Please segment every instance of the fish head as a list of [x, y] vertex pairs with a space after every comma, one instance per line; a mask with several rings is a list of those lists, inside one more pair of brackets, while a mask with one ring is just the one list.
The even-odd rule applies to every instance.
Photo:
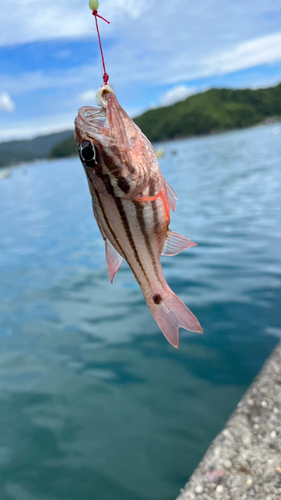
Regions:
[[[138, 183], [144, 184], [151, 174], [151, 170], [154, 166], [159, 171], [159, 165], [153, 148], [150, 142], [123, 109], [119, 103], [112, 88], [107, 85], [102, 87], [98, 92], [97, 97], [97, 101], [102, 107], [89, 107], [85, 106], [79, 109], [77, 117], [75, 121], [75, 135], [78, 152], [81, 160], [84, 166], [92, 166], [92, 158], [100, 168], [117, 177], [130, 177], [137, 191], [142, 188]], [[91, 147], [94, 151], [91, 155]]]

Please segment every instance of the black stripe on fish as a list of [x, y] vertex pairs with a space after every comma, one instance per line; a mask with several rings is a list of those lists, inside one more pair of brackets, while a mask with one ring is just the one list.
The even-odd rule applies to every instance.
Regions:
[[[149, 280], [141, 262], [134, 242], [125, 211], [122, 202], [120, 198], [115, 196], [114, 190], [110, 180], [110, 176], [107, 174], [103, 174], [99, 171], [96, 173], [104, 183], [105, 186], [109, 195], [111, 195], [119, 212], [120, 217], [128, 239], [137, 261], [147, 281], [149, 282]], [[140, 284], [138, 279], [134, 271], [130, 265], [134, 275], [138, 282]], [[108, 219], [106, 217], [108, 227], [110, 228]], [[124, 254], [123, 248], [117, 243], [122, 250], [123, 254]], [[128, 258], [124, 255], [125, 258], [129, 264]], [[102, 207], [100, 198], [99, 196], [99, 203]], [[117, 242], [116, 234], [115, 236], [115, 241]], [[111, 231], [113, 235], [113, 231], [111, 227]]]
[[[159, 216], [158, 208], [159, 206], [160, 200], [157, 199], [152, 201], [153, 220], [154, 222], [154, 231], [157, 236], [157, 238], [159, 242], [159, 254], [161, 254], [163, 249], [164, 243], [164, 241], [162, 237], [162, 232], [163, 228], [160, 221]], [[155, 182], [153, 178], [151, 178], [149, 182], [149, 196], [154, 196], [155, 194]]]
[[[122, 254], [128, 263], [130, 265], [128, 261], [128, 258], [120, 244], [116, 235], [110, 224], [104, 208], [98, 192], [95, 188], [94, 192], [105, 222], [109, 230], [117, 245], [120, 249]], [[141, 284], [133, 268], [130, 266], [131, 269], [136, 280], [141, 287]]]
[[94, 192], [97, 199], [98, 204], [102, 213], [103, 218], [109, 230], [117, 245], [123, 254], [123, 252], [122, 247], [121, 247], [117, 237], [114, 231], [111, 226], [107, 216], [99, 195], [98, 191], [95, 189], [94, 188]]
[[111, 175], [114, 175], [117, 179], [122, 177], [121, 173], [124, 168], [124, 163], [127, 168], [128, 172], [133, 176], [136, 172], [135, 168], [132, 165], [128, 154], [125, 159], [121, 157], [119, 149], [116, 147], [112, 146], [111, 150], [112, 156], [107, 154], [104, 148], [101, 153], [103, 160], [104, 164]]
[[113, 187], [110, 180], [110, 176], [107, 174], [103, 174], [105, 175], [101, 175], [100, 177], [104, 184], [107, 190], [108, 194], [115, 198], [114, 188]]
[[128, 194], [130, 190], [130, 185], [126, 178], [124, 177], [120, 177], [117, 182], [119, 188], [126, 194]]
[[149, 280], [145, 270], [141, 262], [134, 242], [132, 234], [130, 229], [129, 224], [127, 217], [121, 198], [117, 197], [114, 197], [114, 199], [116, 206], [118, 210], [129, 242], [134, 253], [135, 258], [147, 281], [149, 284]]
[[[160, 223], [158, 216], [157, 204], [157, 200], [153, 200], [152, 202], [152, 206], [154, 222], [154, 226], [155, 232], [158, 232]], [[149, 182], [149, 196], [151, 196], [151, 197], [155, 195], [155, 182], [153, 178], [151, 178]]]
[[[141, 262], [134, 242], [125, 211], [122, 202], [120, 198], [115, 196], [114, 190], [110, 180], [110, 175], [102, 173], [102, 168], [99, 164], [95, 170], [95, 173], [103, 182], [109, 195], [111, 195], [114, 201], [119, 212], [120, 217], [128, 239], [137, 261], [146, 279], [149, 284], [149, 280]], [[129, 263], [128, 259], [119, 243], [115, 233], [111, 227], [100, 198], [98, 191], [93, 187], [93, 182], [86, 169], [85, 170], [86, 174], [89, 182], [94, 189], [95, 194], [104, 218], [105, 222], [115, 241], [118, 246], [121, 250], [126, 260], [130, 266], [133, 273], [140, 286], [140, 282], [133, 268]]]
[[[92, 187], [104, 219], [106, 226], [107, 224], [108, 230], [109, 230], [117, 245], [123, 254], [124, 254], [123, 250], [114, 231], [111, 226], [100, 198], [98, 191], [95, 189], [94, 184], [92, 179], [86, 169], [86, 175], [88, 180]], [[101, 167], [98, 167], [96, 173], [99, 177], [103, 180], [109, 194], [111, 194], [114, 198], [114, 192], [108, 175], [103, 175], [102, 172]], [[125, 255], [124, 256], [126, 259]]]
[[145, 241], [148, 252], [152, 260], [155, 274], [156, 275], [159, 282], [162, 283], [161, 281], [161, 277], [159, 275], [157, 264], [154, 253], [153, 252], [148, 234], [146, 229], [144, 216], [143, 212], [144, 206], [139, 202], [134, 200], [134, 204], [136, 212], [137, 219], [143, 236]]
[[120, 165], [122, 165], [122, 161], [118, 147], [114, 150], [113, 154], [115, 158], [114, 159], [112, 155], [108, 155], [104, 149], [102, 147], [101, 156], [106, 167], [108, 171], [114, 175], [119, 170], [117, 165], [120, 163]]
[[111, 183], [109, 174], [104, 174], [102, 173], [102, 169], [100, 166], [95, 172], [97, 176], [101, 179], [105, 186], [108, 194], [115, 198], [115, 195], [113, 187]]

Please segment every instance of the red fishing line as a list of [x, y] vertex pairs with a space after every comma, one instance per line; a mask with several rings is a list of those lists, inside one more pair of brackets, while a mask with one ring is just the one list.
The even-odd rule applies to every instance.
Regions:
[[97, 31], [100, 49], [101, 53], [103, 69], [104, 70], [103, 79], [105, 85], [107, 84], [109, 79], [109, 75], [106, 72], [106, 70], [104, 58], [102, 46], [100, 34], [98, 24], [97, 17], [98, 17], [103, 20], [109, 24], [111, 23], [99, 15], [97, 10], [93, 10], [92, 14], [95, 16], [96, 27]]

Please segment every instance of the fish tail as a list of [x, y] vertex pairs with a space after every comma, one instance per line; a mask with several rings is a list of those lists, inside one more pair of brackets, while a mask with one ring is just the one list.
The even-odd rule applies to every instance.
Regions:
[[178, 348], [179, 344], [179, 327], [180, 327], [193, 332], [203, 333], [202, 328], [197, 319], [194, 315], [180, 299], [169, 289], [163, 296], [159, 294], [154, 295], [153, 300], [149, 301], [148, 305], [159, 327], [166, 338], [174, 347]]

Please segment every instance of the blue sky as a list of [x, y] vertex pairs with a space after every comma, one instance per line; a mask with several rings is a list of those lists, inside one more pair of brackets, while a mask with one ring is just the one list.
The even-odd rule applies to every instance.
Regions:
[[[101, 20], [99, 24], [102, 37], [107, 69], [120, 102], [130, 115], [134, 116], [146, 109], [171, 103], [211, 87], [254, 88], [275, 85], [281, 81], [281, 0], [192, 0], [100, 0], [99, 14], [112, 21], [109, 26]], [[0, 24], [0, 141], [27, 137], [72, 128], [77, 109], [82, 105], [95, 105], [94, 97], [97, 89], [102, 83], [101, 61], [93, 16], [89, 9], [87, 0], [69, 0], [65, 2], [50, 0], [44, 5], [38, 0], [10, 0], [1, 5]]]

